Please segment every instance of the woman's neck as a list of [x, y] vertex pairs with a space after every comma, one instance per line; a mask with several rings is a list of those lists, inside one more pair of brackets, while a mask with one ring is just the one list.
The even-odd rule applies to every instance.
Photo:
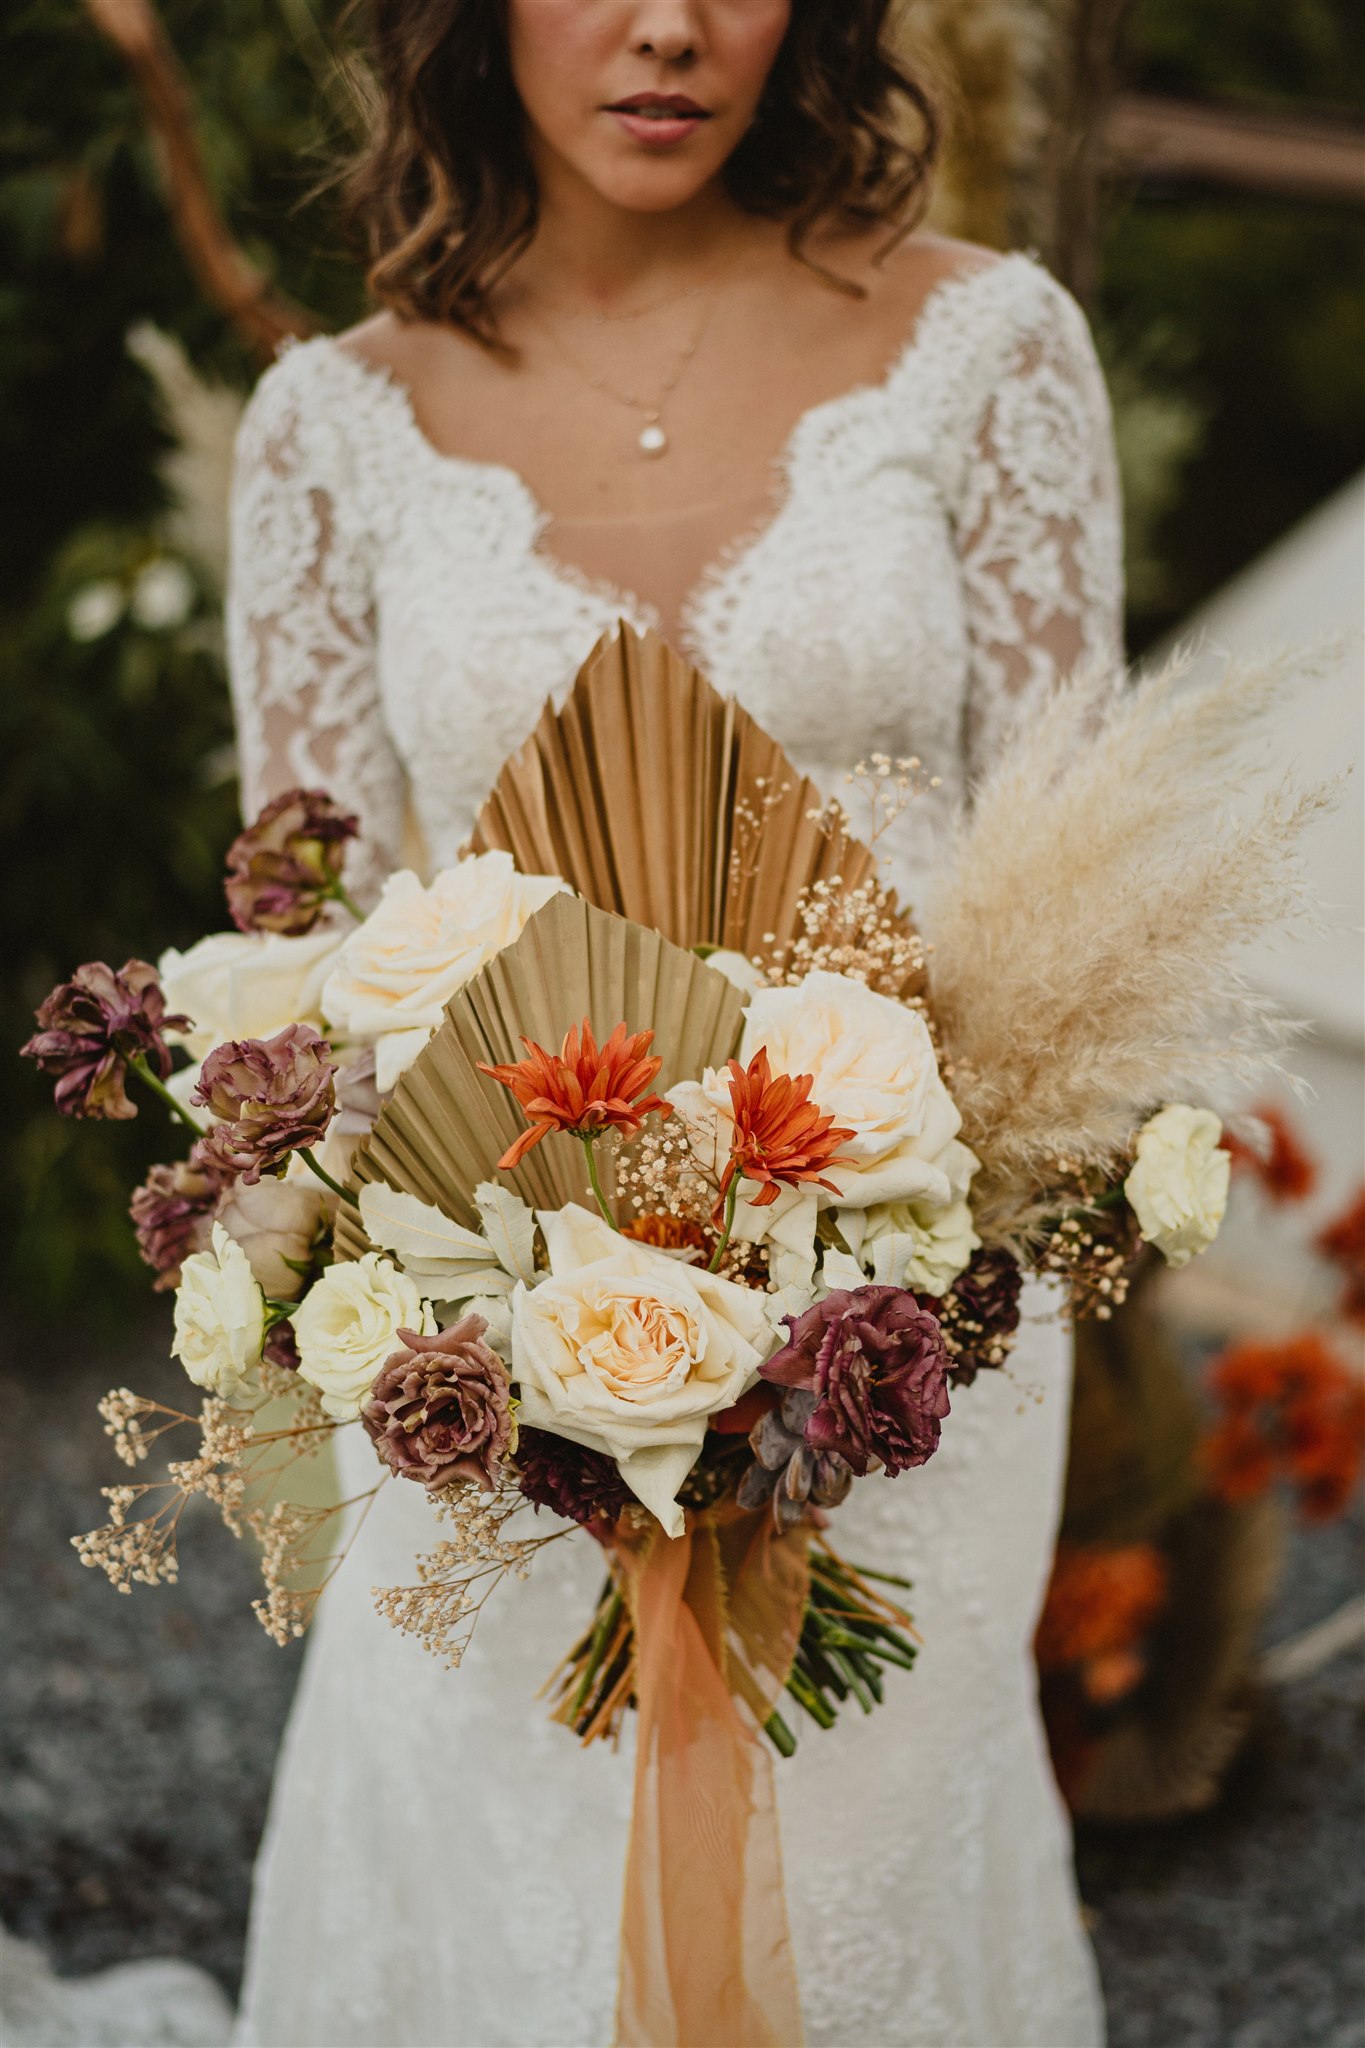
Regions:
[[708, 279], [774, 239], [773, 226], [741, 212], [716, 180], [685, 205], [655, 213], [613, 205], [561, 160], [537, 167], [540, 196], [539, 221], [534, 240], [508, 277], [515, 292], [607, 313]]

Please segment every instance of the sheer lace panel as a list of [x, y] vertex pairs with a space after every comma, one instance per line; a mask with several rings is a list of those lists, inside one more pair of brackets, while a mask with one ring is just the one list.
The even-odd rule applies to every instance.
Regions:
[[369, 561], [344, 447], [324, 414], [304, 411], [287, 381], [266, 379], [247, 410], [237, 444], [227, 616], [231, 676], [238, 729], [243, 811], [247, 816], [283, 788], [321, 785], [361, 819], [363, 837], [348, 870], [354, 892], [370, 897], [401, 855], [405, 776], [385, 726], [377, 679], [374, 606]]
[[1054, 286], [1045, 298], [1046, 324], [1034, 324], [1013, 342], [1001, 376], [989, 387], [971, 439], [956, 522], [969, 640], [965, 738], [968, 776], [975, 779], [990, 765], [1029, 705], [1078, 667], [1112, 666], [1122, 659], [1122, 570], [1119, 496], [1107, 394], [1086, 326], [1073, 302]]

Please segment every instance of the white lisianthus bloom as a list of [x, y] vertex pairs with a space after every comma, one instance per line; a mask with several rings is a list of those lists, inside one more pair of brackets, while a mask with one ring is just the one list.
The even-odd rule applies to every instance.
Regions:
[[840, 1156], [849, 1163], [830, 1166], [827, 1176], [842, 1192], [817, 1191], [820, 1208], [865, 1209], [879, 1203], [909, 1201], [945, 1209], [961, 1194], [959, 1156], [967, 1150], [955, 1141], [962, 1119], [939, 1075], [932, 1039], [921, 1014], [847, 976], [816, 970], [795, 986], [759, 990], [749, 1003], [739, 1057], [745, 1066], [760, 1048], [766, 1048], [773, 1074], [812, 1075], [811, 1102], [854, 1135], [840, 1142]]
[[868, 1212], [860, 1255], [874, 1282], [903, 1287], [935, 1297], [943, 1296], [966, 1266], [981, 1242], [975, 1231], [969, 1202], [963, 1197], [940, 1211], [915, 1203], [883, 1204]]
[[197, 1062], [226, 1040], [269, 1037], [292, 1022], [306, 1022], [322, 1028], [322, 989], [346, 934], [329, 927], [301, 936], [230, 932], [210, 934], [183, 953], [169, 948], [161, 957], [157, 967], [169, 1012], [189, 1014], [193, 1028], [177, 1037]]
[[259, 1364], [265, 1333], [265, 1301], [246, 1254], [220, 1223], [214, 1223], [211, 1250], [193, 1254], [184, 1261], [175, 1298], [173, 1352], [195, 1384], [230, 1399]]
[[358, 1415], [382, 1366], [399, 1346], [398, 1331], [403, 1328], [430, 1335], [436, 1328], [434, 1316], [412, 1280], [387, 1259], [372, 1251], [356, 1261], [333, 1264], [310, 1290], [293, 1318], [301, 1375], [319, 1390], [324, 1411], [336, 1421], [350, 1421]]
[[557, 877], [519, 875], [509, 854], [496, 851], [468, 858], [438, 874], [427, 888], [410, 869], [390, 875], [375, 910], [349, 935], [322, 994], [327, 1018], [350, 1038], [374, 1042], [378, 1091], [386, 1095], [440, 1022], [448, 1000], [495, 955], [517, 938], [531, 915], [567, 886]]
[[1156, 1245], [1172, 1267], [1182, 1267], [1215, 1240], [1226, 1209], [1231, 1165], [1229, 1153], [1220, 1147], [1222, 1124], [1212, 1111], [1174, 1103], [1162, 1109], [1145, 1124], [1138, 1136], [1135, 1162], [1124, 1184], [1126, 1196], [1137, 1217], [1141, 1238]]
[[520, 1388], [520, 1422], [561, 1435], [617, 1461], [624, 1481], [673, 1538], [683, 1533], [684, 1515], [675, 1495], [701, 1450], [709, 1417], [737, 1401], [776, 1342], [765, 1314], [765, 1296], [623, 1237], [583, 1208], [572, 1205], [540, 1218], [550, 1258], [550, 1275], [533, 1289], [519, 1283], [512, 1301], [512, 1372]]

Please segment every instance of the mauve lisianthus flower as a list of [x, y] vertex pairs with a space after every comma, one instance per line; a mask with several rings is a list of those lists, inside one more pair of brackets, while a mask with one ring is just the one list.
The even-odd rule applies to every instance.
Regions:
[[340, 809], [324, 790], [293, 789], [274, 799], [229, 847], [225, 891], [233, 922], [241, 932], [273, 932], [293, 936], [305, 934], [314, 927], [326, 903], [337, 896], [346, 843], [359, 832], [358, 820]]
[[624, 1482], [614, 1459], [550, 1432], [523, 1426], [519, 1432], [516, 1453], [517, 1480], [520, 1492], [538, 1508], [543, 1505], [563, 1517], [584, 1525], [596, 1520], [615, 1521], [634, 1497]]
[[472, 1311], [446, 1330], [428, 1336], [405, 1328], [397, 1332], [402, 1348], [387, 1359], [361, 1409], [361, 1420], [381, 1459], [396, 1475], [418, 1481], [434, 1493], [466, 1480], [492, 1491], [512, 1433], [511, 1389], [503, 1362], [484, 1340], [487, 1322]]
[[192, 1101], [208, 1108], [219, 1120], [203, 1142], [215, 1162], [251, 1183], [284, 1168], [291, 1152], [312, 1148], [324, 1135], [335, 1109], [334, 1066], [327, 1041], [308, 1024], [291, 1024], [269, 1039], [232, 1041], [216, 1048], [204, 1062]]
[[873, 1284], [850, 1290], [834, 1290], [801, 1315], [785, 1317], [791, 1341], [758, 1369], [769, 1382], [813, 1393], [816, 1402], [804, 1429], [806, 1443], [816, 1452], [836, 1454], [861, 1477], [878, 1461], [889, 1476], [927, 1461], [939, 1445], [941, 1419], [950, 1411], [946, 1374], [949, 1361], [939, 1323], [907, 1290]]
[[148, 962], [132, 959], [118, 973], [100, 961], [79, 966], [70, 981], [55, 988], [35, 1014], [40, 1029], [20, 1050], [36, 1061], [43, 1072], [57, 1077], [55, 1104], [64, 1115], [125, 1120], [138, 1114], [124, 1087], [129, 1060], [142, 1059], [158, 1080], [167, 1080], [173, 1061], [163, 1033], [189, 1027], [189, 1017], [166, 1014], [165, 1001], [156, 970]]
[[157, 1276], [153, 1285], [158, 1292], [178, 1287], [183, 1262], [188, 1256], [209, 1249], [213, 1219], [224, 1183], [224, 1174], [198, 1142], [185, 1160], [152, 1167], [145, 1183], [134, 1192], [129, 1205], [141, 1256]]

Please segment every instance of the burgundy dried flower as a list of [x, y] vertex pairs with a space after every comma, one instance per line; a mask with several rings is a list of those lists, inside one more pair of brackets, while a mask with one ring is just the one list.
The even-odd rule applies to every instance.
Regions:
[[790, 1343], [760, 1367], [762, 1376], [773, 1383], [813, 1393], [815, 1406], [805, 1427], [805, 1441], [814, 1451], [837, 1454], [860, 1476], [879, 1461], [889, 1476], [925, 1462], [938, 1447], [941, 1419], [950, 1411], [946, 1375], [949, 1361], [939, 1323], [908, 1290], [871, 1283], [853, 1290], [835, 1290], [799, 1316], [786, 1317]]
[[117, 973], [101, 961], [79, 966], [70, 981], [55, 988], [35, 1014], [40, 1029], [21, 1049], [22, 1055], [33, 1058], [44, 1072], [56, 1076], [55, 1103], [62, 1115], [125, 1120], [138, 1114], [124, 1087], [129, 1060], [141, 1058], [162, 1082], [171, 1074], [172, 1057], [163, 1032], [188, 1028], [191, 1021], [186, 1015], [166, 1015], [164, 997], [155, 968], [146, 962], [132, 958]]
[[500, 1463], [511, 1437], [512, 1415], [510, 1387], [504, 1363], [483, 1339], [488, 1323], [472, 1311], [446, 1330], [429, 1336], [401, 1328], [397, 1336], [406, 1348], [391, 1355], [378, 1375], [360, 1417], [381, 1458], [397, 1476], [418, 1481], [434, 1493], [463, 1480], [494, 1489]]
[[614, 1521], [634, 1497], [621, 1478], [619, 1468], [611, 1458], [551, 1432], [523, 1426], [519, 1432], [516, 1455], [518, 1485], [523, 1495], [538, 1507], [545, 1506], [567, 1519], [584, 1525], [599, 1519]]
[[214, 1049], [205, 1060], [192, 1101], [207, 1106], [219, 1120], [203, 1141], [215, 1163], [253, 1184], [265, 1172], [281, 1172], [291, 1152], [309, 1149], [322, 1138], [335, 1110], [334, 1066], [327, 1041], [311, 1026], [295, 1022], [267, 1040], [230, 1041]]
[[971, 1385], [979, 1370], [1002, 1367], [1009, 1354], [1020, 1319], [1021, 1270], [1016, 1260], [1002, 1248], [978, 1248], [941, 1303], [932, 1304], [939, 1316], [950, 1355], [952, 1385]]
[[811, 1508], [836, 1507], [848, 1494], [853, 1476], [850, 1466], [837, 1453], [815, 1450], [806, 1440], [806, 1430], [816, 1405], [816, 1395], [798, 1388], [787, 1388], [778, 1407], [765, 1411], [748, 1436], [757, 1461], [743, 1474], [736, 1494], [739, 1507], [755, 1511], [770, 1502], [776, 1526], [783, 1533], [804, 1518]]
[[225, 891], [232, 919], [239, 930], [301, 935], [313, 929], [326, 903], [338, 895], [346, 843], [359, 832], [358, 819], [342, 811], [324, 790], [293, 789], [274, 799], [229, 847]]
[[262, 1355], [265, 1362], [281, 1370], [298, 1371], [300, 1359], [296, 1335], [291, 1318], [283, 1317], [272, 1326], [265, 1342]]
[[158, 1292], [178, 1287], [183, 1259], [209, 1247], [213, 1218], [226, 1177], [200, 1142], [195, 1144], [186, 1160], [152, 1167], [145, 1183], [134, 1192], [129, 1205], [141, 1256], [157, 1276], [153, 1286]]

